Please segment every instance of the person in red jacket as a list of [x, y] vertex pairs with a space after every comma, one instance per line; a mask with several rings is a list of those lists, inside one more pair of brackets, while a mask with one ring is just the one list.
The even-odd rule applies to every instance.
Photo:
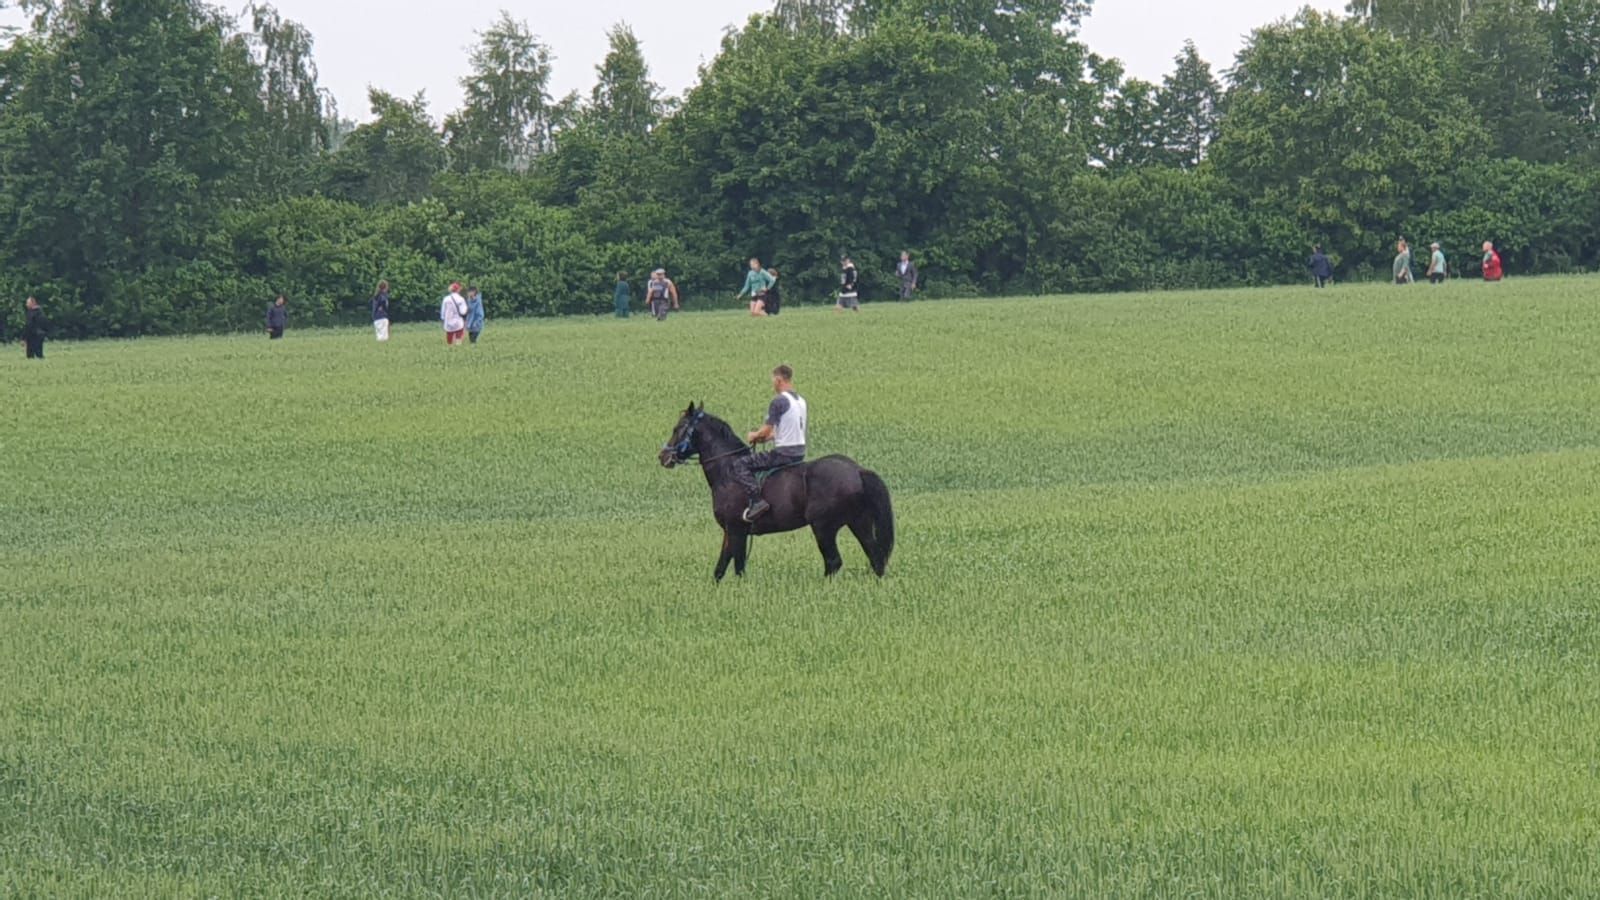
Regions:
[[1483, 274], [1485, 282], [1497, 282], [1503, 279], [1503, 270], [1502, 261], [1492, 242], [1486, 241], [1483, 246], [1484, 253], [1483, 258]]

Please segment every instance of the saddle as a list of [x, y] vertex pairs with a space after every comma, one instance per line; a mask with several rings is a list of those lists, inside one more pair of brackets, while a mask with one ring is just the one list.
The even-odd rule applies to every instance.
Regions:
[[758, 487], [764, 489], [765, 482], [772, 476], [792, 468], [803, 467], [806, 463], [805, 459], [798, 462], [787, 463], [779, 467], [766, 470], [756, 473], [755, 477]]

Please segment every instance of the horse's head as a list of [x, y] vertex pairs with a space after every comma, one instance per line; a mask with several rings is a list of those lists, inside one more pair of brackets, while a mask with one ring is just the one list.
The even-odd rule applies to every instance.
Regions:
[[705, 417], [703, 402], [698, 408], [692, 402], [681, 415], [666, 444], [659, 453], [660, 465], [669, 469], [688, 461], [698, 454], [696, 446], [696, 431]]

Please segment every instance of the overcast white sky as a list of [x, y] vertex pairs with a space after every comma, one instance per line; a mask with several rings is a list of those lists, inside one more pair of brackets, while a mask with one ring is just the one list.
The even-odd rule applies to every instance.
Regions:
[[[334, 93], [345, 117], [365, 119], [368, 84], [406, 96], [425, 89], [434, 118], [441, 118], [460, 103], [459, 78], [467, 71], [466, 50], [502, 8], [527, 21], [556, 55], [552, 92], [559, 96], [575, 89], [586, 94], [594, 82], [594, 67], [605, 54], [605, 31], [620, 20], [630, 23], [640, 37], [655, 80], [675, 95], [694, 83], [697, 67], [715, 55], [725, 29], [772, 5], [772, 0], [455, 0], [275, 0], [281, 13], [306, 25], [314, 35], [322, 84]], [[1293, 13], [1308, 0], [1098, 0], [1082, 36], [1094, 52], [1123, 59], [1132, 75], [1159, 81], [1186, 38], [1194, 38], [1201, 52], [1219, 73], [1230, 65], [1243, 37], [1254, 27]], [[25, 20], [16, 10], [0, 11], [0, 22], [18, 24]], [[222, 7], [233, 10], [244, 7], [244, 0], [219, 0]], [[1338, 9], [1343, 3], [1311, 0], [1311, 5]]]

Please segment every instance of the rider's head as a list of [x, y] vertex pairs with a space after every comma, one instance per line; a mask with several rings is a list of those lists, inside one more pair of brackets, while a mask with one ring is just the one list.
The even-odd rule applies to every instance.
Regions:
[[772, 372], [773, 384], [775, 391], [785, 391], [791, 388], [794, 375], [793, 369], [786, 364], [777, 366]]

